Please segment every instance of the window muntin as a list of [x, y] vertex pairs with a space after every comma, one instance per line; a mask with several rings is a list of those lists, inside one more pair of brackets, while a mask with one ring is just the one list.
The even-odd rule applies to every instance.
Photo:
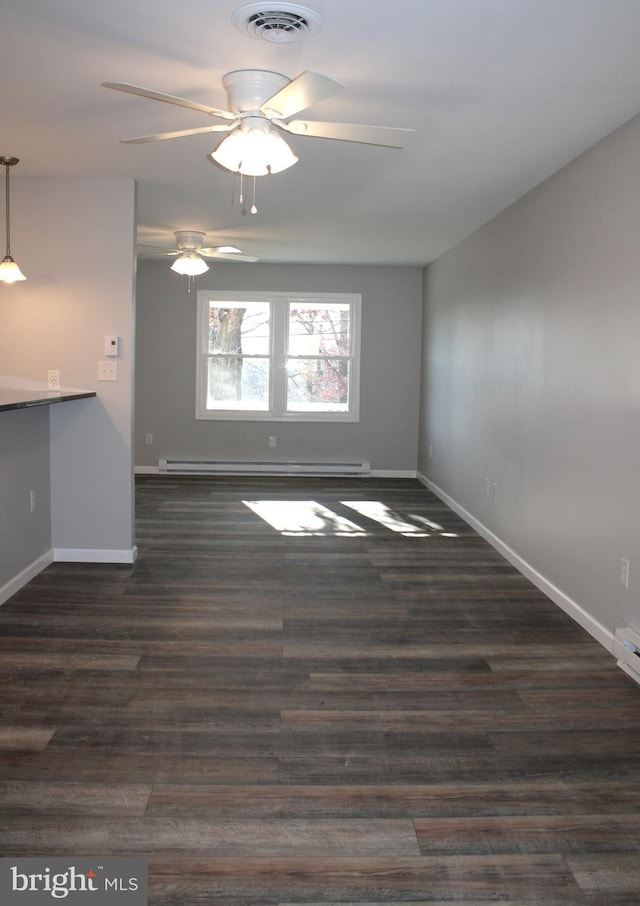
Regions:
[[358, 421], [359, 378], [360, 295], [351, 294], [215, 293], [201, 290], [198, 294], [198, 346], [196, 418], [295, 421]]

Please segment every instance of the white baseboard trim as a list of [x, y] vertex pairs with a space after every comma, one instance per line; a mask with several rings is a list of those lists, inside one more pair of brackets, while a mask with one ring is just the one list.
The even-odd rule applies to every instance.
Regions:
[[54, 561], [53, 551], [49, 550], [26, 567], [19, 573], [11, 579], [0, 588], [0, 605], [5, 602]]
[[121, 564], [129, 564], [134, 563], [137, 558], [137, 547], [135, 546], [131, 549], [118, 550], [106, 549], [68, 549], [54, 548], [53, 553], [53, 561], [58, 562], [108, 563]]
[[157, 466], [134, 466], [134, 474], [138, 475], [151, 474], [167, 474], [165, 473], [161, 473]]
[[419, 481], [435, 494], [497, 550], [518, 570], [612, 654], [614, 654], [614, 634], [588, 613], [576, 602], [558, 588], [463, 507], [424, 475], [418, 472], [417, 477]]

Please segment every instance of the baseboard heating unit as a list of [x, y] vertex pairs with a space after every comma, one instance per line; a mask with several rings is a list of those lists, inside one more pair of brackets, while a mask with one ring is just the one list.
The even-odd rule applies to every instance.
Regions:
[[630, 677], [640, 684], [640, 634], [629, 628], [616, 629], [613, 647], [614, 649], [613, 653], [618, 659], [618, 664]]
[[366, 461], [332, 462], [302, 461], [234, 461], [171, 459], [165, 458], [159, 460], [159, 472], [190, 474], [251, 475], [267, 475], [272, 474], [292, 476], [337, 476], [366, 477], [370, 475], [370, 463]]

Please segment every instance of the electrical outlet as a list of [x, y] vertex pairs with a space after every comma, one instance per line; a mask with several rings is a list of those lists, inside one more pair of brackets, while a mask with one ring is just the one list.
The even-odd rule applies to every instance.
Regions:
[[61, 387], [60, 382], [60, 370], [49, 370], [47, 373], [47, 383], [49, 391], [59, 391]]
[[276, 436], [270, 436], [269, 439], [269, 447], [274, 449], [277, 445], [277, 440]]
[[145, 434], [145, 443], [149, 445], [153, 444], [153, 434], [149, 432]]

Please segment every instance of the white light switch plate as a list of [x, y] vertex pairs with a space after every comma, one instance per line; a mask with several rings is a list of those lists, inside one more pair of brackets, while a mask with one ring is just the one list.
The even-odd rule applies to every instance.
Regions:
[[113, 361], [102, 361], [98, 362], [98, 381], [118, 381], [117, 366], [117, 362], [112, 360]]

